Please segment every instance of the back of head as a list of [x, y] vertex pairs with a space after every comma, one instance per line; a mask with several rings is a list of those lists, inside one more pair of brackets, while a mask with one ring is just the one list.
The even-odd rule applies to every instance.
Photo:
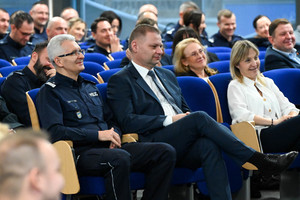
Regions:
[[193, 11], [188, 11], [184, 12], [183, 19], [184, 25], [186, 26], [190, 26], [191, 24], [196, 32], [200, 31], [198, 29], [201, 23], [202, 14], [203, 13], [197, 10], [191, 10]]
[[179, 42], [186, 38], [194, 38], [200, 41], [199, 33], [198, 35], [195, 31], [195, 30], [189, 27], [183, 27], [179, 29], [175, 34], [173, 40], [172, 49], [173, 54], [174, 54], [176, 46]]
[[31, 24], [33, 23], [33, 20], [31, 16], [27, 13], [23, 11], [20, 10], [15, 12], [11, 15], [10, 22], [10, 24], [13, 25], [18, 29], [21, 27], [24, 22], [28, 22], [26, 23]]
[[140, 37], [145, 37], [148, 32], [150, 32], [157, 33], [159, 36], [160, 32], [157, 28], [156, 28], [153, 26], [145, 24], [141, 24], [141, 25], [136, 26], [133, 31], [132, 31], [130, 36], [129, 39], [129, 48], [132, 52], [132, 48], [131, 45], [132, 41]]
[[230, 18], [231, 18], [233, 14], [232, 11], [231, 11], [227, 9], [223, 9], [219, 11], [217, 17], [219, 23], [221, 19], [221, 17]]
[[140, 7], [138, 15], [139, 15], [144, 12], [151, 12], [157, 16], [158, 16], [158, 11], [156, 7], [157, 6], [155, 6], [152, 4], [145, 4]]
[[[248, 55], [249, 54], [249, 50], [252, 49], [256, 52], [257, 56], [259, 55], [259, 51], [256, 46], [251, 42], [247, 40], [240, 40], [236, 42], [235, 43], [233, 47], [232, 47], [230, 59], [230, 72], [233, 79], [237, 79], [239, 82], [243, 82], [243, 77], [240, 71], [237, 67], [241, 61], [245, 59]], [[259, 76], [258, 77], [259, 79]]]
[[147, 25], [155, 26], [157, 29], [158, 25], [157, 21], [154, 20], [149, 18], [144, 18], [142, 19], [137, 21], [136, 26], [143, 24], [149, 24]]
[[59, 56], [60, 55], [66, 53], [64, 52], [67, 50], [62, 48], [62, 43], [65, 41], [74, 41], [75, 43], [75, 37], [71, 35], [67, 34], [61, 34], [53, 37], [49, 42], [47, 48], [49, 58], [51, 63], [56, 67], [56, 65], [54, 61], [55, 57]]
[[185, 11], [192, 10], [200, 10], [196, 3], [195, 3], [191, 1], [188, 1], [184, 2], [180, 5], [179, 10], [180, 13], [187, 12]]
[[269, 35], [273, 37], [275, 36], [275, 29], [281, 24], [291, 24], [287, 19], [283, 18], [278, 18], [280, 19], [274, 19], [276, 20], [272, 21], [269, 27]]
[[43, 171], [47, 168], [39, 145], [41, 141], [47, 141], [47, 134], [40, 132], [36, 132], [32, 130], [19, 130], [18, 133], [11, 134], [3, 138], [0, 142], [0, 196], [6, 196], [12, 199], [17, 199], [16, 197], [20, 194], [24, 179], [34, 167], [42, 171]]
[[75, 8], [69, 7], [67, 7], [63, 9], [60, 15], [60, 17], [61, 17], [67, 21], [68, 21], [73, 18], [79, 18], [79, 14], [78, 14], [77, 10], [73, 9]]

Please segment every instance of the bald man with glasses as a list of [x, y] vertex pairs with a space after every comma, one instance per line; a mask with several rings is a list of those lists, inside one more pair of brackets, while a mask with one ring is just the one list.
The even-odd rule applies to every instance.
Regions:
[[10, 34], [6, 36], [3, 40], [0, 41], [0, 58], [6, 60], [10, 62], [17, 57], [30, 56], [34, 47], [34, 46], [30, 41], [31, 36], [34, 32], [34, 25], [32, 17], [27, 13], [23, 11], [16, 11], [16, 12], [12, 14], [10, 21], [11, 30]]

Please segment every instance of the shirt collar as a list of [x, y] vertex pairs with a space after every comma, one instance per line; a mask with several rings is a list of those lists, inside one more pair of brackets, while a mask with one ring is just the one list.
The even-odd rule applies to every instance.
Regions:
[[74, 80], [57, 72], [56, 73], [56, 77], [55, 75], [56, 82], [57, 84], [61, 84], [66, 86], [75, 87], [79, 87], [79, 86], [83, 81], [82, 77], [79, 74], [77, 81]]
[[257, 82], [257, 79], [254, 81], [246, 77], [243, 77], [243, 81], [245, 85], [250, 86], [254, 86], [254, 84], [258, 85], [262, 85], [261, 84], [258, 80]]
[[298, 56], [296, 55], [297, 51], [294, 47], [291, 52], [286, 52], [279, 50], [274, 47], [272, 47], [275, 51], [279, 52], [287, 56], [287, 57], [291, 57], [291, 55], [295, 55]]
[[148, 74], [149, 70], [148, 69], [137, 64], [133, 61], [131, 61], [133, 65], [141, 76], [142, 76], [143, 79], [145, 79]]

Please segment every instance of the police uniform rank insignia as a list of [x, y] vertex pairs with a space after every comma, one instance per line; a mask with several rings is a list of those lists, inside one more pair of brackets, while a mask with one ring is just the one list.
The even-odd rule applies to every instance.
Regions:
[[76, 114], [79, 120], [80, 119], [82, 118], [82, 115], [80, 111], [77, 111]]

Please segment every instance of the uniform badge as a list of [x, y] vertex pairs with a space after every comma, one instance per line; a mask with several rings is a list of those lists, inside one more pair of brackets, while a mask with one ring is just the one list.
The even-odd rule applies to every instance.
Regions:
[[82, 115], [80, 111], [77, 111], [76, 114], [79, 120], [80, 119], [82, 118]]

